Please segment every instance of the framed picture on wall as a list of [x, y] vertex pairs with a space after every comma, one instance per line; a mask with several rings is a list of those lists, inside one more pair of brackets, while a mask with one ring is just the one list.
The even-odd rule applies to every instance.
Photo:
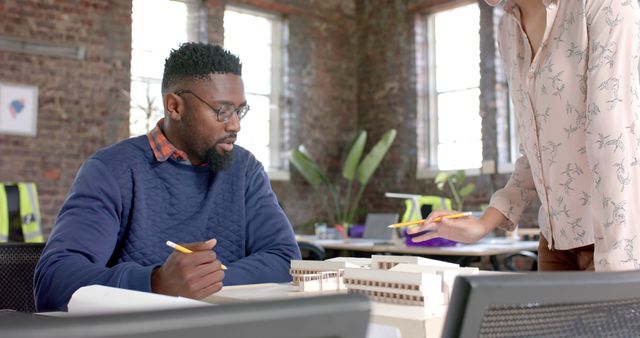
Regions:
[[0, 133], [30, 136], [36, 136], [37, 132], [38, 86], [0, 82]]

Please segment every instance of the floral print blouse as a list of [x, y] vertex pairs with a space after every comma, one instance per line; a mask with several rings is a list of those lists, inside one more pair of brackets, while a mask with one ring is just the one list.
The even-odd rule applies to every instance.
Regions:
[[518, 159], [513, 173], [505, 187], [494, 194], [490, 204], [509, 218], [511, 228], [517, 223], [523, 211], [537, 195], [541, 202], [538, 219], [542, 235], [548, 240], [550, 249], [569, 249], [595, 243], [594, 262], [596, 271], [640, 269], [640, 123], [638, 119], [640, 100], [638, 69], [640, 53], [640, 13], [637, 0], [539, 0], [545, 4], [547, 21], [542, 44], [533, 57], [530, 44], [520, 22], [520, 11], [514, 0], [507, 0], [499, 29], [499, 47], [508, 77], [509, 90], [514, 103], [522, 156]]

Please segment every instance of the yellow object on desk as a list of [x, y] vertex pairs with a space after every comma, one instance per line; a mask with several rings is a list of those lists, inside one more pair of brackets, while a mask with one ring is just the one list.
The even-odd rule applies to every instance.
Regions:
[[[193, 253], [193, 251], [180, 245], [175, 243], [171, 241], [166, 241], [166, 245], [182, 253], [189, 254]], [[223, 264], [221, 264], [222, 269], [225, 270], [228, 268]]]
[[[407, 222], [392, 224], [387, 227], [389, 228], [399, 228], [416, 226], [417, 225], [422, 224], [426, 221], [424, 220], [414, 220], [416, 221], [411, 221]], [[441, 221], [442, 218], [451, 219], [467, 217], [472, 215], [472, 212], [462, 212], [464, 213], [459, 213], [447, 215], [439, 217], [437, 217], [431, 222], [437, 222]]]

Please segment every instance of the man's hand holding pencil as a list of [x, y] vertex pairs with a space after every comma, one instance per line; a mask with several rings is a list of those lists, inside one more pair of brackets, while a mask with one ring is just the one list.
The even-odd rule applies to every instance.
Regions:
[[152, 292], [162, 294], [186, 297], [196, 299], [202, 299], [218, 291], [222, 288], [224, 276], [223, 266], [217, 258], [213, 248], [216, 244], [216, 240], [212, 239], [205, 242], [200, 242], [178, 245], [171, 243], [175, 251], [170, 254], [161, 267], [157, 268], [152, 272], [151, 281]]

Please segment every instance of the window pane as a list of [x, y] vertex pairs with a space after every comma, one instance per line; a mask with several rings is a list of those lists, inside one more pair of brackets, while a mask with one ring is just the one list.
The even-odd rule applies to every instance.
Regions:
[[133, 0], [132, 6], [132, 38], [131, 85], [130, 135], [134, 136], [144, 134], [154, 127], [156, 122], [163, 116], [163, 110], [161, 92], [161, 82], [165, 60], [172, 49], [177, 48], [180, 43], [187, 42], [190, 29], [188, 22], [188, 3], [183, 1], [155, 0]]
[[161, 93], [161, 84], [157, 82], [153, 83], [142, 81], [133, 80], [131, 83], [131, 89], [130, 132], [133, 135], [141, 135], [146, 133], [155, 126], [156, 122], [163, 116], [163, 109]]
[[250, 150], [263, 165], [265, 168], [269, 168], [270, 162], [269, 142], [270, 138], [269, 130], [270, 114], [270, 101], [268, 97], [255, 95], [247, 95], [247, 101], [251, 109], [241, 122], [241, 130], [238, 135], [237, 144]]
[[187, 5], [183, 2], [160, 0], [134, 0], [132, 14], [132, 58], [131, 73], [141, 77], [161, 78], [165, 59], [172, 48], [177, 48], [179, 42], [187, 42]]
[[479, 70], [480, 54], [479, 40], [480, 18], [479, 8], [477, 4], [472, 4], [435, 14], [435, 50], [436, 72], [436, 83], [438, 92], [475, 87], [479, 85], [480, 74]]
[[441, 170], [454, 170], [462, 168], [477, 168], [481, 167], [482, 159], [482, 143], [477, 141], [462, 141], [464, 142], [448, 143], [443, 143], [438, 145], [438, 168]]
[[243, 73], [243, 78], [245, 82], [245, 88], [247, 92], [265, 95], [269, 94], [271, 90], [271, 80], [272, 48], [271, 44], [272, 28], [272, 23], [266, 18], [259, 16], [237, 12], [232, 10], [226, 10], [224, 21], [225, 39], [224, 43], [225, 47], [239, 56], [242, 61]]
[[438, 95], [438, 117], [439, 143], [448, 143], [457, 141], [481, 140], [481, 118], [478, 111], [479, 103], [479, 88], [453, 92]]
[[482, 149], [481, 118], [479, 114], [479, 93], [480, 67], [479, 24], [480, 14], [478, 5], [474, 3], [433, 14], [430, 18], [432, 39], [435, 43], [428, 46], [435, 61], [435, 83], [430, 85], [431, 91], [430, 97], [436, 109], [430, 114], [430, 119], [436, 123], [432, 132], [436, 133], [437, 138], [431, 138], [432, 143], [430, 149], [435, 152], [431, 165], [443, 170], [479, 168], [482, 162]]
[[229, 7], [225, 10], [224, 25], [225, 36], [224, 41], [225, 48], [238, 55], [242, 62], [242, 74], [248, 103], [251, 107], [250, 111], [242, 121], [242, 129], [239, 134], [237, 143], [251, 151], [268, 171], [272, 164], [277, 167], [278, 163], [272, 163], [273, 156], [277, 157], [278, 151], [277, 136], [272, 133], [278, 130], [279, 119], [277, 120], [278, 113], [277, 100], [279, 94], [272, 91], [277, 88], [272, 81], [278, 81], [273, 74], [274, 60], [278, 59], [274, 41], [275, 29], [278, 22], [276, 17], [265, 13]]
[[480, 168], [482, 160], [481, 121], [478, 111], [479, 101], [479, 89], [475, 88], [470, 90], [460, 91], [438, 95], [438, 128], [439, 132], [438, 149], [438, 169]]

